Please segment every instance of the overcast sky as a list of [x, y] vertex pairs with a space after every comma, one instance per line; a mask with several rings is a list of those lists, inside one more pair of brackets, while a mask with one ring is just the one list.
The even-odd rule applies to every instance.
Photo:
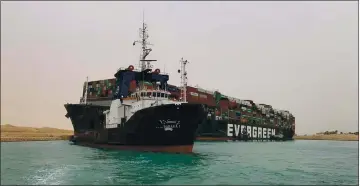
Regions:
[[143, 9], [145, 12], [145, 19], [148, 24], [150, 37], [149, 41], [155, 44], [149, 58], [158, 60], [155, 66], [171, 74], [169, 83], [180, 84], [180, 77], [176, 71], [179, 67], [179, 61], [182, 56], [191, 62], [188, 66], [189, 85], [198, 85], [206, 89], [218, 89], [223, 94], [243, 99], [250, 99], [258, 103], [270, 104], [275, 108], [288, 110], [296, 116], [296, 133], [301, 134], [309, 134], [327, 130], [358, 131], [358, 33], [357, 2], [181, 2], [87, 2], [1, 2], [1, 124], [8, 124], [43, 127], [42, 126], [72, 129], [71, 121], [65, 118], [64, 103], [78, 103], [86, 76], [91, 80], [111, 78], [119, 67], [138, 64], [140, 47], [131, 45], [138, 37], [138, 30], [141, 25]]

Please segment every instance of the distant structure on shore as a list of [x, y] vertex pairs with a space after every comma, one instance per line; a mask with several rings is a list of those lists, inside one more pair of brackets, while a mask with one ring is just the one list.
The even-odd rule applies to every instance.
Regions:
[[348, 134], [359, 135], [359, 132], [350, 132], [344, 133], [346, 132], [340, 132], [337, 130], [333, 131], [328, 131], [317, 133], [315, 134], [318, 135], [324, 135], [339, 134]]

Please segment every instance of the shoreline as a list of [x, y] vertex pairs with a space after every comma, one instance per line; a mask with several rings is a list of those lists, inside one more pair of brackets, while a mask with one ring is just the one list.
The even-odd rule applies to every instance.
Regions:
[[328, 135], [309, 135], [293, 136], [294, 140], [322, 140], [339, 141], [359, 141], [359, 137], [358, 135], [350, 134], [332, 134]]
[[[27, 127], [15, 126], [7, 124], [8, 125], [1, 125], [1, 137], [0, 142], [14, 142], [37, 141], [50, 141], [69, 140], [74, 131], [70, 130], [61, 129], [45, 127], [39, 128]], [[359, 141], [359, 135], [353, 134], [315, 134], [313, 135], [298, 135], [293, 137], [294, 140], [321, 140], [342, 141]], [[194, 141], [202, 141], [198, 139]]]
[[[0, 143], [1, 142], [17, 142], [44, 141], [62, 141], [69, 140], [69, 139], [71, 135], [61, 135], [63, 136], [51, 137], [46, 136], [42, 137], [1, 137]], [[359, 141], [358, 135], [348, 135], [344, 136], [328, 135], [314, 135], [310, 136], [294, 136], [294, 140], [320, 140], [339, 141]], [[202, 141], [200, 140], [194, 140], [197, 142]]]
[[0, 143], [1, 142], [18, 142], [35, 141], [60, 141], [69, 140], [70, 136], [71, 135], [63, 135], [65, 136], [49, 137], [17, 137], [1, 137]]
[[50, 141], [65, 140], [69, 140], [71, 135], [73, 135], [73, 131], [69, 130], [61, 129], [46, 127], [39, 128], [29, 127], [16, 126], [7, 124], [8, 125], [1, 125], [1, 135], [0, 142], [15, 142], [36, 141]]

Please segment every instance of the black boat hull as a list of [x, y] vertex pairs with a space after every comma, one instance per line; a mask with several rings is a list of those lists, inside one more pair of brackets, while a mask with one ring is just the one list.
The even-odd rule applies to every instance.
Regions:
[[[257, 125], [246, 123], [242, 123], [239, 121], [219, 120], [211, 119], [205, 119], [199, 127], [197, 135], [197, 140], [202, 141], [227, 141], [231, 140], [242, 141], [251, 141], [255, 140], [264, 141], [282, 141], [293, 140], [294, 132], [293, 128], [289, 127], [278, 127], [271, 125]], [[278, 138], [279, 134], [281, 134], [284, 136], [282, 138]]]
[[[70, 140], [77, 144], [86, 146], [106, 148], [152, 151], [173, 152], [186, 153], [191, 153], [192, 151], [197, 129], [199, 125], [205, 117], [206, 113], [203, 106], [198, 104], [181, 103], [183, 104], [172, 104], [162, 105], [146, 108], [136, 112], [129, 120], [122, 124], [118, 124], [115, 128], [109, 128], [105, 123], [105, 116], [100, 112], [106, 108], [96, 106], [75, 104], [65, 106], [71, 119], [74, 127], [74, 137]], [[77, 113], [84, 113], [80, 119]]]
[[[226, 141], [230, 140], [245, 141], [251, 141], [256, 140], [265, 141], [281, 141], [292, 140], [295, 133], [293, 129], [288, 127], [287, 128], [275, 127], [270, 125], [266, 126], [260, 125], [253, 125], [240, 123], [240, 122], [224, 120], [216, 120], [213, 118], [208, 119], [204, 118], [200, 124], [197, 131], [196, 136], [196, 140], [201, 141]], [[91, 134], [91, 131], [99, 130], [104, 128], [100, 116], [102, 112], [109, 109], [111, 107], [107, 106], [86, 105], [78, 104], [69, 104], [65, 106], [68, 111], [68, 115], [72, 115], [71, 119], [74, 129], [74, 134], [83, 135], [87, 132]], [[259, 135], [259, 128], [266, 129], [267, 132], [270, 128], [270, 132], [265, 135]], [[274, 137], [273, 135], [278, 135], [276, 134], [283, 133], [283, 138]], [[253, 130], [256, 130], [256, 137], [254, 134]], [[247, 135], [244, 135], [243, 130], [245, 130]], [[106, 140], [105, 138], [104, 142], [105, 144]], [[249, 135], [250, 132], [252, 135]]]
[[111, 107], [107, 106], [103, 106], [88, 104], [64, 104], [65, 108], [67, 112], [68, 113], [64, 116], [70, 119], [73, 126], [75, 136], [78, 134], [85, 133], [89, 131], [99, 130], [102, 128], [101, 124], [101, 120], [103, 120], [104, 119], [103, 112], [109, 109]]

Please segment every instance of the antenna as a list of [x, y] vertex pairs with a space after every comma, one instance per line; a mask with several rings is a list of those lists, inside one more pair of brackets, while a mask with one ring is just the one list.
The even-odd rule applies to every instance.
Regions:
[[145, 21], [144, 16], [145, 18], [144, 8], [143, 11], [143, 24]]
[[186, 100], [186, 96], [187, 78], [188, 80], [187, 76], [187, 73], [185, 69], [187, 63], [190, 63], [186, 60], [182, 60], [184, 59], [182, 57], [180, 61], [181, 63], [181, 70], [178, 70], [179, 73], [181, 73], [181, 84], [182, 88], [181, 97], [182, 97], [184, 102], [188, 101]]
[[88, 103], [87, 102], [88, 86], [88, 75], [86, 78], [85, 92], [84, 100], [84, 104]]
[[153, 50], [150, 48], [148, 48], [148, 45], [153, 45], [146, 40], [150, 37], [149, 36], [147, 28], [147, 24], [145, 23], [144, 12], [143, 10], [143, 19], [142, 28], [139, 29], [139, 37], [142, 39], [134, 41], [133, 44], [134, 45], [137, 43], [141, 43], [141, 48], [142, 52], [141, 52], [139, 64], [139, 68], [143, 71], [147, 69], [151, 69], [152, 67], [150, 63], [157, 60], [146, 60], [146, 58], [150, 53]]

